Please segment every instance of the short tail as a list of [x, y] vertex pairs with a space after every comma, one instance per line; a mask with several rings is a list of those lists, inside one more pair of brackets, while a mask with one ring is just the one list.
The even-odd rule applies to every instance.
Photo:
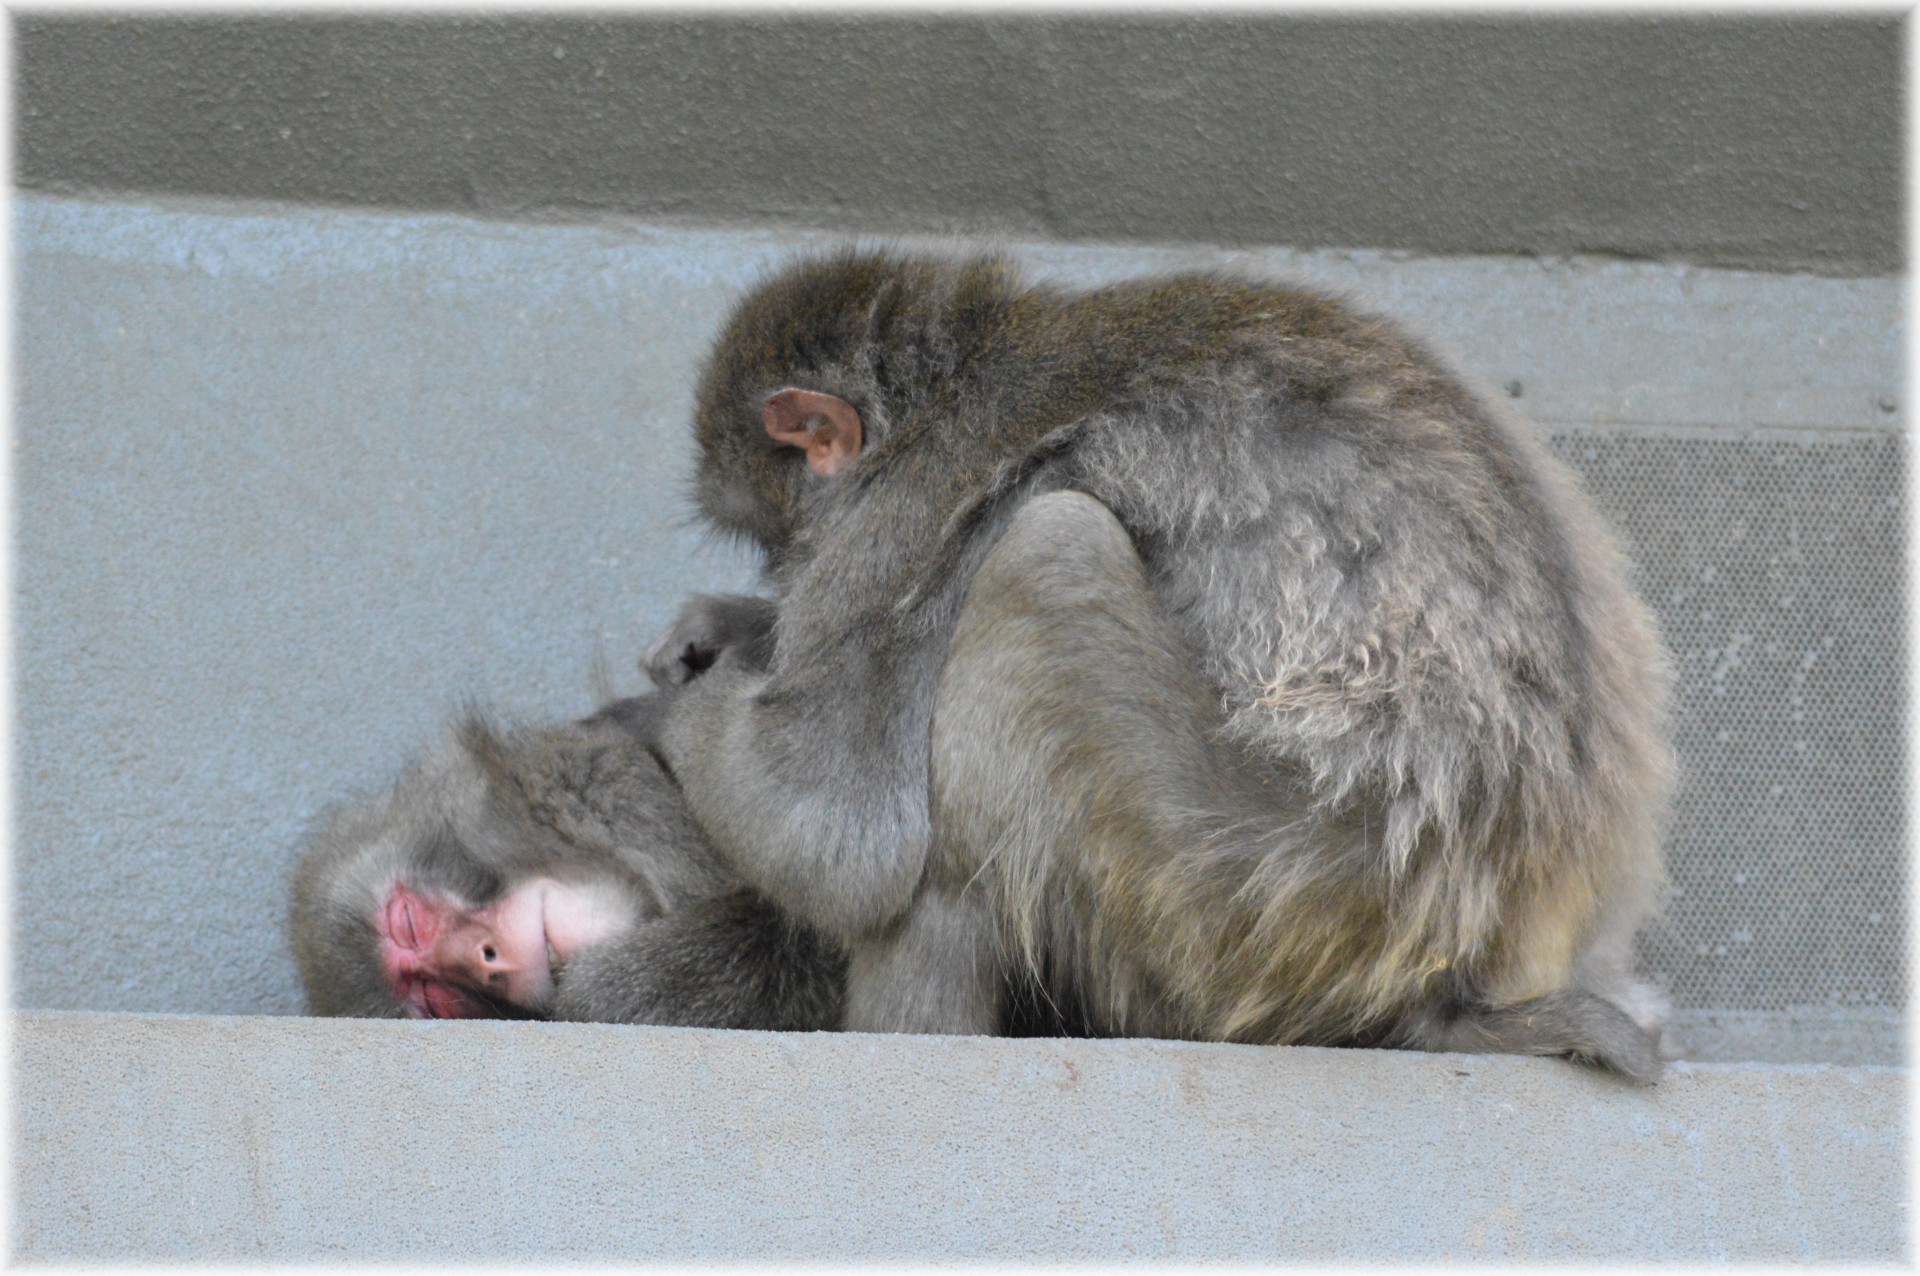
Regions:
[[1616, 1005], [1592, 993], [1564, 990], [1504, 1006], [1470, 1007], [1425, 1031], [1416, 1032], [1412, 1046], [1437, 1052], [1502, 1053], [1568, 1057], [1610, 1069], [1640, 1084], [1656, 1082], [1663, 1069], [1657, 1038]]

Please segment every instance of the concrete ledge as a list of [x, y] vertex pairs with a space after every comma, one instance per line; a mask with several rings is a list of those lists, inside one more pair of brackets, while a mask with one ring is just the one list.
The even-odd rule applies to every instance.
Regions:
[[1184, 1044], [771, 1034], [491, 1022], [422, 1024], [61, 1012], [15, 1013], [15, 1261], [604, 1260], [1446, 1260], [1906, 1261], [1905, 1070], [1866, 1067], [1680, 1064], [1658, 1088], [1640, 1091], [1560, 1061]]

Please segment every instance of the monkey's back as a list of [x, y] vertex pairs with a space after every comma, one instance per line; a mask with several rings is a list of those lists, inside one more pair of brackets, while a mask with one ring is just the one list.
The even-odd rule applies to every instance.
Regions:
[[[1529, 423], [1480, 400], [1411, 338], [1311, 294], [1241, 285], [1227, 290], [1233, 322], [1127, 370], [1121, 389], [1074, 426], [1076, 441], [1038, 482], [1086, 492], [1115, 512], [1145, 562], [1153, 591], [1180, 627], [1219, 703], [1221, 734], [1255, 771], [1296, 778], [1284, 814], [1311, 816], [1312, 837], [1275, 839], [1273, 861], [1210, 877], [1183, 864], [1129, 877], [1142, 933], [1169, 935], [1175, 970], [1199, 947], [1251, 977], [1194, 981], [1196, 988], [1241, 987], [1248, 996], [1215, 1012], [1254, 1036], [1308, 1020], [1299, 989], [1356, 1011], [1386, 1006], [1442, 971], [1463, 990], [1505, 1002], [1564, 986], [1581, 958], [1606, 950], [1587, 975], [1598, 991], [1625, 996], [1626, 939], [1653, 906], [1663, 879], [1659, 840], [1671, 773], [1665, 733], [1666, 658], [1609, 531]], [[1246, 904], [1271, 897], [1246, 882], [1294, 872], [1306, 855], [1345, 884], [1306, 894], [1326, 916], [1313, 949], [1276, 934], [1307, 919]], [[1103, 308], [1134, 300], [1143, 321], [1183, 294], [1176, 280], [1094, 298]], [[1373, 936], [1371, 949], [1329, 955], [1326, 940]], [[1181, 933], [1183, 919], [1226, 917], [1209, 935]]]

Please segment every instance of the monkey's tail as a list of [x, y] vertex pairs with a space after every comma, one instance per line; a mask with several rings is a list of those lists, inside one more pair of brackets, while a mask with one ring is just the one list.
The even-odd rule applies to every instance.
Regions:
[[1414, 1034], [1416, 1048], [1439, 1052], [1498, 1053], [1563, 1056], [1605, 1067], [1643, 1085], [1657, 1081], [1663, 1068], [1656, 1037], [1620, 1008], [1596, 994], [1575, 990], [1563, 990], [1503, 1006], [1471, 1006]]

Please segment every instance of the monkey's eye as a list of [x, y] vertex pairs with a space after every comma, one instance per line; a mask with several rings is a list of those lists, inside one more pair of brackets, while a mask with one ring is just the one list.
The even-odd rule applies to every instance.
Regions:
[[376, 928], [382, 930], [390, 942], [401, 948], [415, 950], [421, 946], [423, 931], [431, 922], [431, 914], [416, 916], [416, 908], [425, 906], [405, 886], [395, 884], [381, 914], [375, 918]]

